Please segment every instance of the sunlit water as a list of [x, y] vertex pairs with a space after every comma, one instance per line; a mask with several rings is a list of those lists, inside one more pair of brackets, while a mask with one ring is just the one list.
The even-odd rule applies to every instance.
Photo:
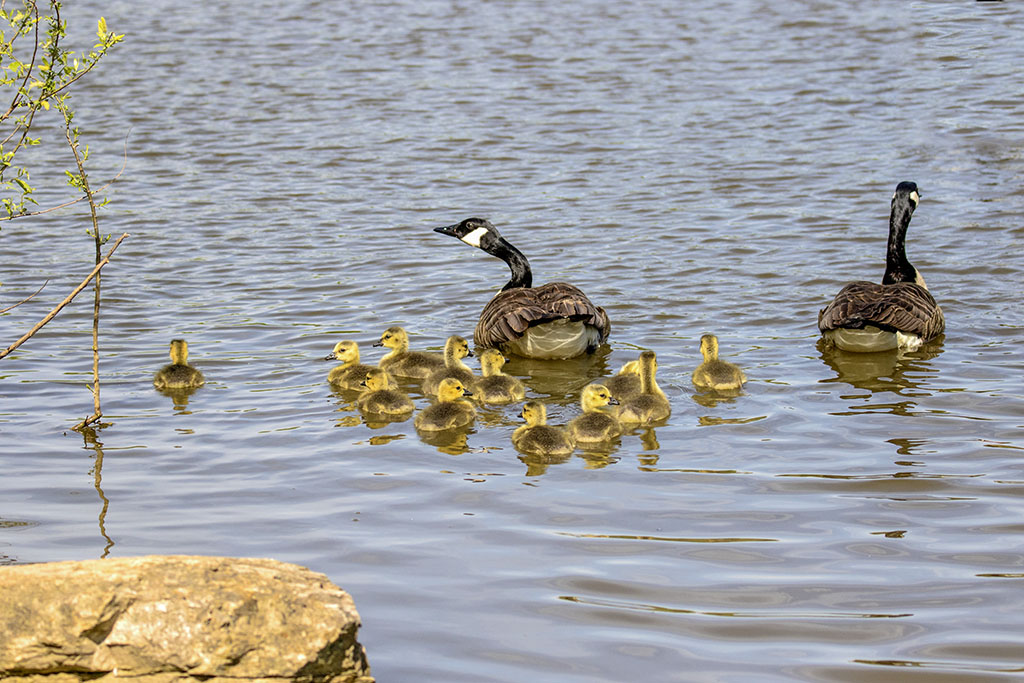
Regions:
[[[75, 95], [96, 186], [119, 171], [128, 137], [127, 166], [101, 215], [105, 232], [130, 234], [104, 272], [101, 359], [105, 427], [86, 439], [69, 428], [89, 413], [91, 292], [0, 365], [0, 555], [9, 564], [167, 552], [272, 557], [321, 570], [355, 597], [372, 668], [379, 681], [871, 681], [1012, 679], [1024, 671], [1020, 595], [1024, 573], [1024, 331], [1021, 320], [1024, 226], [1021, 9], [1014, 3], [675, 3], [448, 2], [336, 3], [67, 3], [72, 39], [86, 46], [98, 15], [128, 38]], [[520, 456], [509, 443], [519, 408], [485, 409], [463, 440], [426, 444], [408, 422], [370, 426], [326, 381], [325, 355], [340, 338], [357, 339], [371, 364], [381, 355], [370, 345], [388, 325], [405, 325], [416, 347], [439, 350], [448, 334], [471, 335], [479, 309], [508, 276], [503, 263], [430, 230], [474, 214], [488, 217], [531, 258], [536, 281], [572, 280], [608, 310], [614, 324], [610, 347], [593, 357], [565, 363], [510, 363], [558, 425], [577, 415], [579, 389], [650, 347], [674, 411], [667, 425], [624, 435], [615, 447], [548, 461]], [[835, 356], [817, 348], [816, 312], [846, 281], [882, 276], [889, 197], [900, 180], [915, 180], [923, 195], [908, 235], [908, 251], [946, 312], [946, 337], [907, 358]], [[83, 207], [1, 225], [0, 309], [51, 281], [34, 300], [0, 317], [4, 348], [46, 313], [92, 266]], [[723, 356], [742, 365], [751, 380], [741, 396], [716, 402], [689, 384], [701, 333], [718, 333]], [[185, 337], [209, 384], [177, 404], [150, 385], [173, 337]], [[64, 197], [60, 146], [50, 147], [31, 176], [43, 197]]]

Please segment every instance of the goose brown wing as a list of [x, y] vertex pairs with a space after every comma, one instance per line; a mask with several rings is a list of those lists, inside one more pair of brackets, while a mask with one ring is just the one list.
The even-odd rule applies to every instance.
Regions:
[[517, 339], [523, 335], [529, 327], [564, 318], [585, 323], [599, 330], [601, 343], [606, 340], [610, 332], [610, 322], [603, 308], [594, 305], [580, 289], [567, 283], [555, 282], [532, 288], [514, 288], [500, 292], [487, 304], [482, 312], [474, 333], [475, 344], [485, 347], [497, 347], [504, 343]]
[[862, 281], [848, 284], [839, 292], [831, 303], [820, 311], [818, 320], [819, 328], [822, 332], [838, 328], [849, 328], [860, 329], [869, 324], [885, 330], [916, 334], [927, 341], [941, 334], [944, 329], [944, 319], [941, 309], [928, 290], [914, 283], [905, 282], [883, 285]]

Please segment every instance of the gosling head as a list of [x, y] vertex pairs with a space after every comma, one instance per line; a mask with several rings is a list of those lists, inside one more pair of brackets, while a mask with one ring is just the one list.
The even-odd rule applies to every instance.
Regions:
[[631, 374], [640, 375], [640, 364], [638, 360], [633, 360], [624, 364], [620, 370], [618, 374]]
[[466, 339], [460, 336], [454, 335], [447, 339], [446, 344], [446, 353], [457, 359], [461, 359], [470, 356], [474, 356]]
[[455, 378], [448, 377], [441, 381], [438, 388], [438, 400], [441, 402], [448, 402], [455, 401], [465, 396], [472, 396], [472, 392], [465, 387], [462, 382]]
[[338, 360], [347, 363], [358, 363], [360, 359], [359, 349], [357, 343], [353, 341], [345, 340], [337, 343], [334, 347], [331, 353], [325, 356], [324, 360]]
[[585, 411], [597, 410], [608, 405], [618, 405], [619, 402], [604, 385], [598, 384], [590, 384], [584, 388], [581, 398], [582, 405]]
[[488, 252], [496, 243], [502, 239], [500, 234], [497, 230], [488, 220], [480, 218], [468, 218], [456, 224], [434, 228], [435, 232], [455, 237], [467, 244], [481, 249]]
[[546, 407], [541, 401], [531, 400], [523, 404], [520, 415], [526, 422], [530, 426], [537, 426], [546, 424]]
[[375, 347], [383, 346], [394, 349], [403, 349], [408, 347], [408, 336], [403, 327], [395, 326], [387, 329], [381, 336], [380, 340], [372, 345]]
[[387, 388], [389, 383], [387, 374], [384, 370], [377, 368], [371, 368], [368, 372], [361, 384], [369, 390], [374, 391], [382, 390]]
[[480, 359], [481, 368], [488, 374], [494, 374], [498, 372], [508, 360], [502, 352], [494, 348], [489, 348], [481, 352]]
[[652, 351], [647, 350], [642, 352], [638, 358], [638, 365], [641, 375], [645, 372], [649, 372], [652, 374], [656, 371], [657, 365], [656, 354]]
[[171, 341], [169, 355], [173, 364], [183, 365], [187, 364], [188, 350], [188, 345], [185, 339], [176, 339]]
[[700, 351], [705, 361], [709, 361], [717, 359], [718, 355], [719, 345], [717, 337], [712, 334], [705, 334], [701, 337], [700, 344]]

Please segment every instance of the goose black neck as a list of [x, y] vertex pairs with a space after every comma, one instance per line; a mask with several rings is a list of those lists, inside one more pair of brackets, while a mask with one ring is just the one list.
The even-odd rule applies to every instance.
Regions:
[[511, 272], [511, 279], [503, 286], [502, 291], [514, 288], [528, 288], [532, 286], [532, 272], [526, 256], [503, 238], [500, 238], [488, 252], [505, 261]]
[[894, 199], [890, 216], [889, 234], [886, 259], [886, 270], [881, 284], [892, 284], [898, 282], [915, 282], [917, 272], [906, 256], [905, 247], [905, 237], [914, 209], [914, 203], [907, 197], [898, 197]]

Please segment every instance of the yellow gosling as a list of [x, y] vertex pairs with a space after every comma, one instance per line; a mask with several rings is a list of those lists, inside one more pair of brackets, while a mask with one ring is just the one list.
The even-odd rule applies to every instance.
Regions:
[[616, 375], [604, 381], [604, 385], [619, 402], [623, 401], [637, 395], [641, 392], [641, 382], [639, 372], [640, 367], [638, 359], [625, 363]]
[[[363, 382], [367, 374], [374, 367], [360, 363], [360, 353], [357, 342], [346, 340], [337, 343], [334, 347], [332, 353], [327, 355], [323, 360], [339, 360], [343, 363], [335, 367], [328, 373], [328, 382], [339, 389], [352, 390], [360, 390], [364, 388]], [[389, 375], [387, 388], [396, 388], [395, 382]]]
[[591, 384], [584, 388], [581, 397], [581, 402], [583, 413], [568, 423], [568, 431], [579, 445], [606, 442], [621, 434], [621, 427], [618, 420], [606, 408], [611, 405], [618, 405], [619, 401], [614, 397], [606, 386], [599, 384]]
[[390, 416], [407, 416], [413, 412], [414, 406], [411, 400], [402, 392], [396, 389], [389, 388], [390, 378], [386, 372], [378, 368], [370, 368], [366, 374], [362, 383], [364, 390], [357, 399], [357, 406], [364, 412]]
[[520, 401], [525, 398], [525, 387], [519, 379], [503, 373], [502, 368], [506, 361], [504, 354], [497, 349], [491, 348], [483, 351], [480, 356], [481, 372], [483, 376], [477, 380], [473, 390], [475, 398], [482, 403], [495, 404], [505, 404]]
[[447, 339], [444, 352], [444, 368], [433, 373], [425, 379], [422, 387], [423, 393], [431, 396], [436, 395], [441, 381], [447, 377], [452, 377], [461, 381], [464, 386], [471, 386], [475, 383], [476, 378], [472, 371], [461, 359], [472, 355], [467, 340], [460, 336], [454, 335]]
[[521, 415], [527, 423], [517, 428], [513, 433], [512, 438], [513, 445], [523, 453], [538, 455], [567, 455], [573, 453], [576, 444], [567, 429], [546, 425], [546, 406], [539, 401], [530, 400], [523, 405]]
[[414, 351], [409, 351], [409, 341], [407, 332], [401, 327], [396, 326], [387, 329], [382, 335], [380, 339], [374, 346], [384, 346], [392, 350], [380, 359], [378, 366], [396, 376], [417, 379], [424, 379], [434, 372], [444, 368], [444, 358], [442, 354], [430, 352]]
[[747, 378], [738, 366], [718, 358], [719, 346], [717, 337], [712, 334], [706, 334], [701, 337], [700, 344], [700, 351], [703, 357], [703, 361], [694, 371], [692, 375], [692, 381], [695, 386], [702, 389], [717, 391], [738, 391]]
[[633, 425], [648, 425], [669, 417], [671, 413], [671, 408], [667, 397], [657, 384], [655, 377], [657, 368], [656, 355], [651, 351], [645, 351], [640, 354], [639, 360], [641, 383], [641, 393], [623, 402], [618, 412], [618, 418], [621, 423]]
[[460, 381], [454, 378], [444, 378], [439, 385], [437, 401], [417, 414], [414, 424], [417, 429], [424, 431], [440, 431], [463, 428], [468, 426], [475, 420], [476, 412], [471, 403], [462, 397], [473, 395]]
[[153, 384], [158, 389], [182, 389], [199, 387], [203, 385], [205, 381], [203, 374], [197, 369], [188, 364], [188, 346], [186, 341], [182, 339], [175, 339], [170, 342], [170, 358], [172, 362], [158, 371], [154, 377]]

